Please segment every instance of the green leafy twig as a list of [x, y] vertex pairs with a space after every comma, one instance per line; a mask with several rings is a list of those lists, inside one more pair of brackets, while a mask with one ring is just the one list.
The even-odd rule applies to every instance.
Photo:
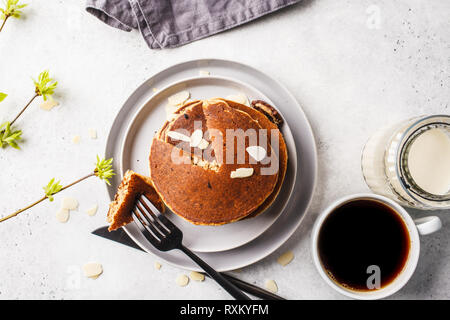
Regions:
[[50, 77], [49, 72], [47, 69], [39, 74], [38, 79], [37, 81], [33, 79], [35, 86], [35, 92], [37, 96], [42, 96], [45, 102], [47, 98], [52, 96], [57, 85], [57, 81]]
[[11, 123], [11, 125], [17, 120], [28, 107], [38, 96], [42, 96], [45, 102], [47, 98], [52, 96], [57, 85], [57, 81], [49, 76], [49, 71], [45, 70], [38, 75], [38, 80], [33, 79], [35, 87], [35, 94], [25, 106], [14, 119]]
[[5, 2], [4, 0], [5, 8], [0, 8], [1, 16], [2, 17], [0, 17], [3, 21], [0, 27], [0, 32], [1, 32], [7, 20], [11, 17], [18, 19], [21, 17], [22, 13], [22, 9], [28, 5], [29, 4], [18, 4], [19, 0], [6, 0]]
[[[37, 97], [42, 96], [45, 101], [54, 94], [54, 91], [57, 85], [57, 81], [50, 77], [48, 69], [38, 74], [38, 80], [33, 80], [35, 87], [35, 94], [11, 122], [4, 122], [0, 127], [0, 147], [3, 148], [8, 145], [17, 149], [20, 149], [18, 142], [21, 138], [22, 130], [17, 130], [13, 131], [10, 129], [17, 120], [31, 104]], [[3, 93], [0, 93], [0, 102], [5, 99], [7, 95]]]
[[18, 145], [18, 141], [21, 140], [21, 136], [22, 132], [21, 130], [11, 130], [10, 123], [6, 122], [0, 125], [0, 147], [3, 148], [7, 145], [8, 145], [16, 149], [21, 149]]
[[63, 189], [62, 185], [60, 185], [59, 181], [55, 182], [55, 178], [52, 178], [48, 184], [44, 187], [43, 188], [46, 196], [49, 200], [51, 202], [54, 200], [53, 195], [61, 191], [62, 187]]
[[113, 159], [111, 158], [107, 160], [105, 159], [100, 159], [97, 155], [97, 160], [95, 168], [91, 173], [65, 186], [60, 185], [59, 181], [55, 182], [55, 178], [52, 178], [47, 185], [43, 187], [45, 195], [40, 199], [26, 207], [15, 212], [3, 218], [0, 218], [0, 222], [2, 222], [9, 219], [47, 199], [51, 201], [54, 200], [53, 196], [58, 193], [88, 178], [93, 176], [97, 176], [101, 180], [105, 181], [109, 186], [110, 184], [109, 179], [115, 175], [114, 171], [112, 167], [112, 163]]

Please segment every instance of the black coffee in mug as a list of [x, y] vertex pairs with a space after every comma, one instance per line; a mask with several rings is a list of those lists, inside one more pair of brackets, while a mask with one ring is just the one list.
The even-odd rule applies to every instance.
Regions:
[[[368, 199], [358, 199], [343, 204], [332, 211], [324, 221], [319, 232], [318, 241], [318, 252], [322, 265], [330, 277], [340, 285], [349, 289], [359, 291], [368, 291], [384, 287], [393, 281], [402, 271], [408, 258], [410, 247], [410, 240], [407, 227], [401, 216], [394, 209], [380, 201]], [[379, 287], [368, 286], [368, 278], [372, 284], [373, 276], [378, 277]]]

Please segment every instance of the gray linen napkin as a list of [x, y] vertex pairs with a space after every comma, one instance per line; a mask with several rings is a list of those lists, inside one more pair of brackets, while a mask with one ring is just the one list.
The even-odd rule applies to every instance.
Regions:
[[86, 10], [104, 22], [114, 27], [127, 31], [138, 28], [151, 49], [176, 47], [220, 32], [240, 25], [287, 6], [302, 1], [300, 0], [87, 0]]

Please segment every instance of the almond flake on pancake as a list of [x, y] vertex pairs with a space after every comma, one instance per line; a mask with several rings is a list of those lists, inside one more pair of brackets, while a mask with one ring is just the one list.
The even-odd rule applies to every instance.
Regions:
[[263, 147], [257, 146], [250, 146], [246, 148], [246, 150], [252, 158], [256, 160], [257, 161], [261, 161], [265, 158], [267, 153], [265, 149]]
[[166, 135], [175, 140], [178, 140], [191, 143], [191, 139], [190, 137], [175, 131], [169, 131]]
[[169, 97], [168, 100], [169, 105], [175, 106], [182, 105], [185, 101], [189, 99], [190, 95], [191, 94], [187, 91], [181, 91]]
[[234, 171], [231, 172], [230, 177], [233, 178], [246, 178], [252, 176], [254, 172], [254, 169], [252, 168], [239, 168]]
[[230, 95], [226, 97], [226, 100], [230, 100], [244, 105], [249, 105], [248, 99], [246, 95], [242, 93], [238, 93], [240, 94]]
[[166, 114], [166, 118], [168, 121], [172, 121], [176, 116], [175, 112], [179, 109], [179, 106], [175, 106], [168, 104], [165, 107]]
[[207, 140], [203, 139], [202, 139], [199, 144], [198, 147], [198, 148], [202, 150], [206, 149], [209, 145], [209, 142]]
[[196, 129], [192, 134], [190, 138], [190, 146], [193, 147], [198, 147], [201, 142], [202, 142], [203, 138], [203, 133], [201, 129]]

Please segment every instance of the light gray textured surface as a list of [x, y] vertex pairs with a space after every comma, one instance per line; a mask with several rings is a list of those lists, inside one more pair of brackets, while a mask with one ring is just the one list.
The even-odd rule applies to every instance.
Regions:
[[[189, 59], [213, 57], [235, 60], [257, 67], [284, 83], [301, 103], [314, 128], [319, 149], [319, 183], [309, 215], [294, 236], [276, 253], [237, 274], [241, 277], [262, 286], [267, 278], [276, 280], [280, 295], [291, 299], [342, 298], [320, 279], [311, 261], [309, 239], [311, 226], [317, 214], [336, 198], [352, 193], [367, 191], [360, 170], [360, 151], [368, 137], [382, 125], [420, 114], [449, 113], [450, 85], [450, 3], [446, 1], [354, 1], [310, 0], [239, 28], [173, 50], [155, 51], [148, 49], [138, 32], [128, 33], [108, 27], [84, 11], [83, 3], [79, 1], [34, 0], [26, 10], [25, 20], [9, 20], [0, 36], [0, 90], [10, 95], [0, 106], [0, 119], [11, 119], [33, 93], [33, 85], [29, 77], [48, 67], [60, 83], [57, 98], [62, 104], [50, 112], [41, 111], [36, 102], [16, 123], [25, 131], [22, 152], [11, 149], [0, 150], [0, 191], [1, 215], [7, 214], [39, 198], [44, 184], [53, 176], [67, 184], [92, 170], [95, 154], [102, 154], [109, 126], [124, 100], [141, 82], [164, 67]], [[52, 299], [99, 298], [228, 299], [228, 295], [208, 279], [203, 283], [193, 282], [181, 289], [175, 282], [176, 276], [184, 271], [165, 265], [158, 271], [153, 268], [154, 257], [91, 235], [90, 231], [104, 224], [108, 198], [104, 185], [93, 178], [79, 185], [17, 217], [0, 225], [0, 299], [48, 298]], [[411, 281], [393, 298], [418, 299], [450, 298], [450, 235], [448, 231], [450, 216], [448, 212], [437, 212], [445, 226], [439, 233], [423, 238], [419, 265]], [[73, 213], [67, 225], [56, 222], [55, 215], [63, 196], [73, 196], [81, 202], [79, 212]], [[98, 261], [104, 265], [104, 274], [96, 280], [85, 279], [80, 266], [89, 261]], [[288, 249], [295, 253], [295, 261], [283, 268], [275, 262], [278, 255]], [[97, 202], [99, 206], [97, 216], [89, 217], [83, 211]], [[98, 140], [88, 139], [88, 128], [97, 128]], [[79, 146], [71, 143], [72, 135], [82, 135]], [[411, 212], [416, 217], [423, 212]]]

